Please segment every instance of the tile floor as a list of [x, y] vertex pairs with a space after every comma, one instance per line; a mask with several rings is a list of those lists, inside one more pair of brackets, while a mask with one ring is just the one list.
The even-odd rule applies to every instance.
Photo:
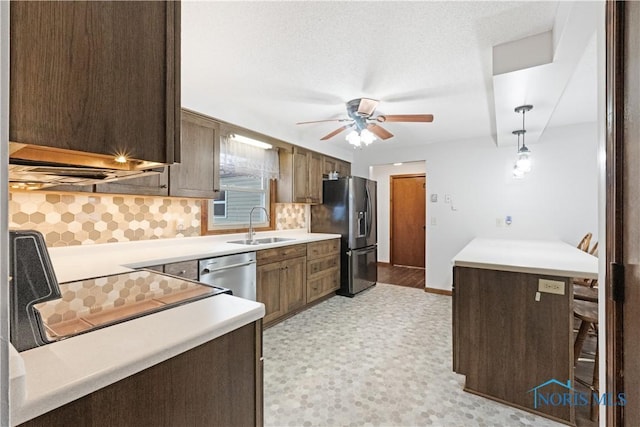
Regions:
[[421, 289], [379, 284], [354, 298], [334, 297], [266, 330], [264, 334], [264, 372], [265, 426], [486, 426], [559, 426], [563, 425], [462, 391], [464, 378], [451, 371], [451, 297], [427, 294]]

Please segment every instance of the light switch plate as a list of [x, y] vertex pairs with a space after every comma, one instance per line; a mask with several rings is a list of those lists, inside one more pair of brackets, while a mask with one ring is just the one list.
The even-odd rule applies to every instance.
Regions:
[[538, 284], [538, 291], [541, 292], [561, 295], [565, 295], [565, 282], [546, 279], [539, 279]]
[[430, 198], [432, 203], [437, 203], [438, 201], [438, 194], [434, 193], [432, 194], [431, 194]]

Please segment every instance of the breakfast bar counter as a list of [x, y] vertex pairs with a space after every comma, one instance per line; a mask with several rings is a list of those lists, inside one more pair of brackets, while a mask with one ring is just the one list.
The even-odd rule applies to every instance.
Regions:
[[[225, 294], [219, 294], [20, 352], [12, 351], [10, 364], [11, 412], [12, 425], [24, 424], [32, 426], [83, 422], [75, 417], [103, 417], [98, 408], [113, 405], [137, 404], [140, 398], [126, 399], [122, 391], [153, 386], [156, 401], [161, 410], [152, 402], [140, 419], [161, 425], [174, 425], [183, 423], [209, 425], [246, 424], [249, 418], [223, 418], [232, 411], [231, 417], [255, 417], [255, 424], [261, 424], [261, 353], [262, 319], [265, 315], [265, 304]], [[258, 237], [269, 237], [275, 233], [288, 241], [257, 245], [239, 245], [228, 242], [239, 237], [233, 235], [211, 236], [54, 248], [48, 249], [58, 282], [63, 283], [129, 272], [153, 265], [212, 257], [330, 239], [335, 239], [336, 235], [308, 233], [302, 229], [260, 233]], [[136, 415], [136, 408], [127, 415], [127, 410], [110, 411], [106, 416], [112, 417]], [[219, 392], [218, 397], [184, 390], [202, 388]], [[125, 418], [114, 418], [110, 421], [120, 426], [127, 423]], [[162, 398], [182, 401], [162, 405]], [[246, 402], [239, 401], [252, 395], [252, 388], [257, 394]], [[185, 413], [198, 419], [183, 418]], [[231, 396], [238, 402], [226, 402]], [[237, 404], [245, 408], [238, 413]], [[213, 388], [215, 381], [224, 381]]]
[[573, 298], [572, 277], [595, 279], [599, 276], [597, 258], [561, 241], [474, 239], [453, 259], [454, 271], [453, 296], [453, 371], [466, 376], [465, 390], [571, 425], [575, 425], [575, 408], [570, 405], [538, 405], [534, 397], [540, 385], [551, 392], [564, 393], [568, 391], [558, 384], [573, 383]]

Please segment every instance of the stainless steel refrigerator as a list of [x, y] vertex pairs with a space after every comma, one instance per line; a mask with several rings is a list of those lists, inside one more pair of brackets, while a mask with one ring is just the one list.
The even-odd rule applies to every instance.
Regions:
[[337, 293], [347, 296], [352, 296], [365, 289], [376, 284], [377, 280], [377, 255], [376, 182], [360, 177], [346, 177], [333, 180], [323, 180], [323, 204], [311, 206], [311, 232], [341, 234], [341, 288]]

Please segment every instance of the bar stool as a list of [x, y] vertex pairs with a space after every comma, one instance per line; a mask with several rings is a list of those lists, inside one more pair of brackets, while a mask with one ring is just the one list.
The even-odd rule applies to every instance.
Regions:
[[588, 252], [590, 244], [592, 237], [592, 233], [588, 232], [590, 233], [586, 233], [577, 246], [577, 248], [585, 252]]
[[593, 404], [593, 394], [599, 395], [599, 382], [598, 377], [599, 373], [598, 364], [598, 304], [591, 302], [578, 300], [574, 300], [574, 316], [582, 321], [581, 322], [574, 344], [574, 367], [576, 366], [582, 352], [582, 348], [586, 339], [590, 329], [594, 330], [596, 338], [596, 345], [594, 365], [591, 384], [577, 377], [574, 379], [580, 383], [589, 388], [591, 392], [590, 397], [591, 410], [590, 414], [591, 420], [597, 419], [597, 412], [598, 406]]
[[[572, 280], [574, 296], [574, 299], [593, 302], [598, 302], [598, 279], [593, 279], [575, 278]], [[598, 243], [597, 240], [589, 251], [589, 254], [598, 257]]]

